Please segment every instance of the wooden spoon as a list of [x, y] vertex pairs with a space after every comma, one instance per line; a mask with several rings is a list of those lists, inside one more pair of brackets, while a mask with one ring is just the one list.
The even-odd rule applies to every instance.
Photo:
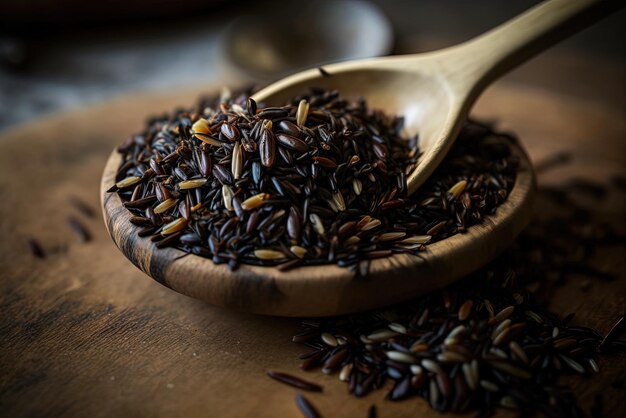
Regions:
[[[467, 232], [433, 244], [419, 257], [401, 254], [371, 262], [367, 278], [358, 278], [346, 269], [333, 265], [301, 267], [282, 273], [275, 268], [244, 265], [232, 273], [226, 265], [217, 265], [208, 259], [183, 253], [173, 248], [157, 249], [149, 239], [137, 237], [138, 228], [129, 222], [131, 215], [123, 206], [119, 195], [105, 192], [114, 182], [122, 156], [113, 150], [103, 174], [101, 192], [105, 222], [114, 241], [129, 260], [160, 283], [182, 293], [214, 304], [257, 313], [291, 316], [320, 316], [347, 313], [399, 302], [446, 285], [484, 265], [508, 245], [529, 221], [534, 187], [534, 173], [526, 155], [518, 145], [512, 150], [520, 160], [519, 173], [509, 197], [485, 223], [470, 227]], [[450, 146], [475, 98], [489, 81], [553, 41], [556, 28], [573, 30], [574, 21], [581, 22], [582, 12], [604, 10], [604, 2], [588, 0], [552, 0], [533, 9], [509, 23], [464, 45], [423, 55], [358, 61], [327, 66], [330, 77], [322, 77], [318, 70], [306, 71], [278, 82], [254, 95], [257, 99], [271, 104], [284, 102], [310, 86], [339, 88], [344, 95], [364, 95], [371, 105], [391, 113], [405, 115], [409, 131], [420, 133], [425, 154], [420, 167], [410, 178], [411, 192], [415, 190], [440, 161]]]
[[324, 76], [319, 69], [311, 69], [285, 78], [256, 93], [253, 99], [271, 105], [283, 105], [291, 98], [307, 91], [309, 87], [336, 88], [345, 97], [364, 96], [372, 108], [383, 109], [390, 114], [404, 115], [407, 134], [420, 134], [420, 149], [423, 153], [418, 165], [407, 179], [409, 195], [414, 193], [434, 171], [451, 147], [472, 105], [487, 85], [506, 72], [562, 39], [619, 7], [618, 3], [602, 0], [551, 0], [540, 4], [508, 22], [468, 42], [443, 50], [421, 54], [349, 61], [326, 66], [323, 70], [331, 76]]

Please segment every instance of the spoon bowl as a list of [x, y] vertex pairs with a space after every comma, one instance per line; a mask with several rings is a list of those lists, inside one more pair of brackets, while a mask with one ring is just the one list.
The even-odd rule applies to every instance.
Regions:
[[[313, 87], [319, 87], [327, 89], [339, 89], [342, 96], [347, 99], [366, 98], [369, 108], [384, 109], [387, 114], [403, 116], [404, 121], [404, 135], [408, 137], [419, 135], [420, 150], [424, 152], [420, 160], [420, 179], [424, 180], [429, 176], [448, 150], [440, 147], [450, 147], [454, 141], [440, 141], [441, 138], [455, 137], [465, 119], [459, 117], [463, 103], [458, 100], [453, 85], [436, 68], [436, 64], [441, 57], [440, 53], [406, 57], [376, 58], [329, 65], [319, 69], [309, 70], [284, 79], [257, 93], [253, 97], [258, 101], [270, 106], [285, 104], [293, 97], [306, 92]], [[416, 182], [417, 170], [408, 179], [409, 193], [412, 194], [423, 181]]]
[[345, 98], [364, 97], [371, 108], [384, 109], [388, 114], [403, 115], [407, 135], [419, 134], [421, 157], [416, 167], [407, 179], [408, 193], [412, 194], [423, 184], [441, 162], [451, 147], [474, 102], [489, 83], [548, 47], [620, 7], [618, 2], [595, 0], [549, 0], [529, 10], [508, 22], [468, 42], [442, 50], [421, 54], [357, 60], [325, 66], [323, 70], [317, 69], [307, 70], [285, 78], [254, 94], [253, 98], [268, 105], [283, 105], [293, 97], [307, 92], [310, 87], [337, 88]]

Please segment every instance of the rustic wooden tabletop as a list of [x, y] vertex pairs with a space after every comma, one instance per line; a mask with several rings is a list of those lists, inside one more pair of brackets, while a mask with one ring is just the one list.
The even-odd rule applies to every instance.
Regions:
[[[249, 315], [217, 308], [176, 293], [151, 280], [125, 259], [109, 238], [99, 212], [98, 185], [107, 154], [125, 135], [140, 128], [146, 115], [189, 103], [197, 97], [198, 88], [163, 94], [147, 94], [122, 97], [91, 107], [54, 115], [5, 132], [0, 138], [0, 349], [0, 415], [10, 417], [51, 416], [77, 417], [92, 416], [278, 417], [299, 416], [294, 401], [295, 390], [266, 378], [265, 369], [283, 370], [324, 384], [325, 392], [308, 396], [326, 417], [364, 417], [369, 406], [376, 403], [381, 417], [438, 416], [421, 398], [396, 403], [384, 400], [385, 391], [376, 392], [363, 399], [352, 398], [337, 377], [299, 372], [297, 356], [304, 350], [289, 340], [298, 327], [295, 320]], [[570, 152], [571, 162], [539, 174], [539, 185], [560, 185], [575, 177], [588, 179], [608, 186], [613, 176], [624, 178], [626, 158], [626, 122], [620, 112], [597, 101], [575, 99], [526, 86], [500, 84], [489, 89], [475, 109], [475, 115], [500, 122], [497, 126], [517, 132], [536, 163], [561, 151]], [[556, 290], [550, 307], [561, 314], [577, 311], [577, 321], [604, 331], [626, 310], [626, 270], [624, 247], [601, 251], [597, 261], [603, 270], [617, 275], [617, 281], [594, 281], [584, 291], [578, 278]], [[567, 379], [587, 412], [597, 392], [603, 392], [605, 416], [626, 416], [622, 391], [608, 384], [626, 372], [625, 356], [613, 356], [600, 360], [601, 373], [590, 377]], [[624, 189], [614, 189], [601, 202], [580, 196], [595, 216], [623, 231], [625, 210]], [[78, 219], [91, 231], [92, 240], [82, 243], [66, 224], [70, 215]], [[80, 212], [69, 201], [76, 196], [97, 210], [92, 218]], [[28, 250], [28, 239], [37, 239], [47, 256], [41, 260]], [[535, 211], [543, 214], [552, 209], [539, 203]]]

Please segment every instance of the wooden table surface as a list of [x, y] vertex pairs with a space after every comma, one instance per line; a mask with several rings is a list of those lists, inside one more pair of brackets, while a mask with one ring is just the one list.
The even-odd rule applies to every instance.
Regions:
[[[123, 257], [108, 236], [99, 213], [98, 185], [108, 152], [128, 134], [140, 128], [146, 115], [193, 102], [197, 94], [189, 90], [170, 93], [122, 97], [96, 106], [52, 116], [9, 131], [0, 136], [0, 412], [2, 417], [83, 417], [88, 416], [127, 417], [298, 417], [293, 389], [266, 378], [265, 369], [277, 369], [304, 376], [324, 385], [324, 393], [309, 396], [325, 417], [364, 417], [370, 404], [377, 404], [380, 417], [437, 416], [421, 398], [395, 403], [384, 400], [385, 391], [376, 392], [361, 400], [347, 395], [345, 385], [334, 376], [299, 372], [297, 356], [304, 349], [289, 342], [298, 325], [295, 320], [249, 315], [217, 308], [175, 293], [147, 277]], [[574, 100], [539, 90], [500, 84], [489, 89], [476, 107], [475, 115], [501, 121], [500, 127], [517, 131], [535, 162], [564, 149], [573, 154], [571, 163], [539, 175], [539, 184], [559, 184], [575, 176], [606, 183], [611, 176], [624, 174], [626, 158], [626, 123], [622, 115], [597, 103]], [[585, 293], [574, 280], [558, 290], [551, 307], [561, 314], [577, 311], [577, 321], [604, 331], [626, 310], [626, 269], [623, 248], [600, 255], [605, 270], [618, 274], [619, 280], [596, 283]], [[612, 416], [626, 416], [622, 393], [607, 383], [626, 371], [624, 356], [600, 360], [601, 374], [590, 377], [569, 379], [586, 411], [597, 391], [604, 392], [605, 411]], [[595, 214], [622, 229], [625, 205], [623, 191], [596, 205]], [[81, 243], [67, 226], [67, 216], [75, 216], [87, 226], [94, 237], [90, 242]], [[75, 195], [98, 210], [94, 219], [84, 216], [68, 203]], [[48, 256], [38, 260], [28, 250], [27, 240], [38, 239]]]

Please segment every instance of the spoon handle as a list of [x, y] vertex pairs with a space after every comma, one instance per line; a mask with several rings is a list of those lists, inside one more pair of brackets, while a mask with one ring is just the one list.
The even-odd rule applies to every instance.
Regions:
[[451, 74], [461, 89], [469, 90], [471, 102], [491, 82], [551, 46], [588, 26], [622, 7], [625, 2], [606, 0], [548, 0], [505, 23], [465, 43], [453, 48], [449, 51], [457, 58], [456, 74]]

